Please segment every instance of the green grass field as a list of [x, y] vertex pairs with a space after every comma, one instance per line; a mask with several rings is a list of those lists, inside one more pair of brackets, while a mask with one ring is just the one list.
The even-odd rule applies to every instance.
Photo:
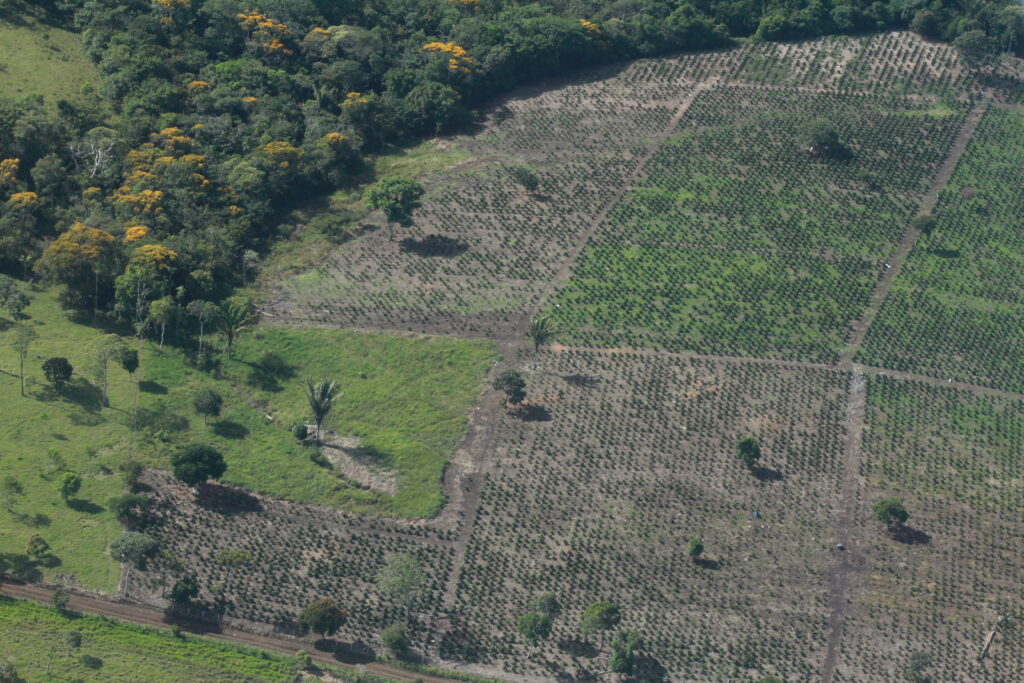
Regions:
[[[294, 658], [225, 644], [192, 635], [177, 639], [168, 631], [130, 625], [91, 615], [64, 616], [52, 609], [29, 602], [0, 597], [0, 657], [13, 661], [22, 681], [70, 681], [79, 680], [172, 682], [217, 681], [292, 681], [295, 677]], [[63, 644], [64, 633], [75, 630], [81, 634], [81, 648], [70, 653]]]
[[50, 105], [62, 99], [74, 101], [79, 98], [83, 85], [88, 84], [95, 86], [99, 84], [99, 77], [92, 64], [85, 55], [80, 38], [77, 34], [41, 23], [34, 19], [26, 17], [22, 23], [14, 24], [0, 19], [0, 97], [18, 98], [30, 94], [41, 94]]
[[[261, 326], [241, 337], [231, 357], [223, 357], [218, 379], [189, 366], [182, 351], [146, 342], [143, 351], [135, 457], [148, 466], [167, 468], [172, 453], [184, 443], [209, 442], [222, 451], [229, 466], [223, 481], [280, 498], [332, 505], [364, 513], [404, 516], [430, 516], [443, 503], [439, 474], [466, 424], [466, 415], [496, 354], [490, 342], [464, 342], [447, 339]], [[40, 366], [45, 357], [66, 356], [76, 368], [85, 367], [86, 347], [101, 332], [68, 321], [50, 291], [35, 292], [25, 321], [39, 335], [26, 364], [27, 397], [18, 395], [17, 356], [10, 344], [10, 322], [0, 334], [0, 409], [5, 417], [0, 428], [0, 458], [5, 476], [19, 481], [25, 494], [8, 496], [0, 513], [0, 571], [18, 571], [31, 579], [71, 573], [86, 587], [110, 591], [118, 584], [118, 566], [106, 556], [106, 546], [121, 530], [105, 506], [109, 498], [122, 492], [121, 467], [130, 459], [132, 406], [137, 386], [119, 366], [110, 370], [110, 408], [102, 408], [97, 388], [79, 376], [59, 395], [46, 384]], [[326, 426], [341, 435], [359, 438], [380, 468], [395, 472], [398, 493], [394, 497], [358, 486], [309, 458], [316, 451], [295, 441], [289, 427], [308, 418], [302, 383], [306, 377], [336, 379], [343, 392]], [[207, 425], [193, 412], [192, 399], [204, 387], [212, 388], [225, 398], [223, 413]], [[58, 493], [59, 476], [68, 469], [83, 475], [82, 490], [65, 505]], [[39, 562], [30, 562], [24, 552], [29, 536], [39, 532], [51, 546], [51, 553]], [[268, 371], [269, 350], [282, 360]]]

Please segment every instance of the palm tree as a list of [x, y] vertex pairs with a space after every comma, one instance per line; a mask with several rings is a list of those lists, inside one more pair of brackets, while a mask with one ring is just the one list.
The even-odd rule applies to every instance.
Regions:
[[322, 423], [332, 408], [338, 393], [336, 381], [323, 379], [315, 382], [311, 379], [307, 379], [305, 393], [316, 423], [316, 440], [319, 441]]
[[539, 352], [539, 347], [546, 343], [559, 332], [552, 323], [548, 316], [542, 315], [531, 319], [526, 335], [533, 341], [535, 348], [535, 352]]
[[216, 317], [216, 322], [219, 329], [225, 336], [225, 351], [230, 352], [235, 336], [254, 322], [255, 317], [252, 312], [252, 306], [249, 300], [239, 297], [232, 297], [224, 302], [221, 306]]

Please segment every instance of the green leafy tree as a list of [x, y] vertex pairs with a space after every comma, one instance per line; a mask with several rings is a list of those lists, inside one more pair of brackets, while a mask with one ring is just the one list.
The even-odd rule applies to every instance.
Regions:
[[208, 388], [204, 388], [198, 392], [193, 401], [193, 405], [195, 412], [203, 417], [205, 425], [210, 417], [216, 417], [220, 415], [223, 403], [222, 397], [215, 391]]
[[82, 645], [82, 637], [80, 632], [72, 630], [73, 631], [67, 631], [63, 634], [62, 641], [64, 646], [67, 651], [69, 657]]
[[400, 657], [406, 654], [410, 646], [409, 638], [405, 624], [401, 622], [394, 622], [383, 629], [380, 636], [381, 644], [395, 656]]
[[618, 625], [621, 620], [621, 611], [618, 605], [605, 601], [592, 602], [584, 611], [581, 620], [581, 633], [585, 636], [599, 635], [603, 641], [604, 634]]
[[736, 447], [736, 456], [747, 468], [752, 470], [760, 459], [762, 454], [757, 440], [753, 437], [746, 437], [739, 440]]
[[551, 616], [553, 618], [561, 614], [562, 607], [556, 596], [553, 592], [543, 592], [529, 604], [530, 610]]
[[392, 556], [386, 561], [377, 578], [377, 586], [379, 591], [403, 607], [406, 611], [407, 615], [422, 594], [426, 578], [420, 561], [414, 556], [408, 553], [401, 553]]
[[530, 193], [535, 192], [539, 186], [539, 179], [535, 172], [525, 166], [519, 165], [511, 165], [506, 167], [506, 171], [512, 179]]
[[134, 349], [125, 348], [117, 360], [121, 368], [128, 373], [130, 379], [138, 369], [140, 364], [138, 351]]
[[334, 634], [344, 623], [345, 619], [344, 615], [334, 600], [330, 598], [323, 598], [308, 605], [301, 613], [298, 621], [300, 625], [324, 637]]
[[688, 543], [686, 550], [687, 555], [696, 563], [701, 555], [704, 551], [704, 547], [700, 539], [696, 538], [691, 538]]
[[316, 425], [315, 440], [319, 442], [323, 422], [334, 406], [339, 393], [338, 385], [332, 380], [322, 379], [315, 382], [311, 379], [306, 380], [305, 394]]
[[51, 595], [51, 605], [59, 612], [64, 613], [67, 609], [70, 599], [70, 592], [65, 588], [62, 587], [55, 589]]
[[903, 503], [899, 498], [890, 497], [880, 499], [874, 502], [872, 508], [876, 519], [881, 522], [885, 523], [888, 529], [893, 530], [897, 530], [901, 528], [909, 518], [909, 514], [905, 508]]
[[101, 388], [103, 405], [109, 406], [108, 381], [108, 369], [111, 362], [119, 361], [127, 349], [123, 340], [117, 334], [109, 334], [96, 338], [87, 349], [89, 360], [89, 372]]
[[810, 153], [821, 156], [835, 156], [843, 150], [838, 131], [833, 123], [827, 120], [818, 118], [805, 123], [800, 130], [801, 143]]
[[548, 316], [542, 316], [532, 318], [526, 333], [533, 343], [535, 347], [535, 352], [539, 352], [539, 347], [548, 343], [558, 332], [558, 331]]
[[121, 523], [125, 523], [134, 522], [141, 518], [152, 506], [152, 499], [147, 496], [140, 494], [128, 493], [110, 498], [107, 507]]
[[129, 563], [137, 568], [144, 569], [147, 559], [154, 557], [159, 549], [159, 542], [151, 535], [139, 532], [127, 532], [113, 541], [110, 546], [110, 555], [117, 561]]
[[637, 654], [644, 646], [642, 639], [636, 632], [625, 631], [618, 634], [611, 644], [611, 654], [609, 658], [609, 669], [613, 672], [623, 675], [633, 674]]
[[24, 494], [24, 490], [23, 486], [16, 477], [9, 475], [4, 478], [2, 488], [5, 500], [5, 506], [8, 512], [13, 512], [13, 507], [15, 498]]
[[205, 328], [206, 324], [216, 320], [219, 309], [216, 305], [211, 302], [202, 300], [193, 300], [186, 307], [186, 312], [190, 315], [195, 318], [199, 325], [198, 353], [202, 355]]
[[46, 360], [42, 365], [42, 369], [47, 380], [58, 392], [69, 382], [73, 375], [73, 367], [67, 358], [59, 357], [54, 357]]
[[172, 588], [170, 594], [170, 598], [173, 603], [177, 605], [183, 605], [188, 603], [199, 595], [199, 584], [193, 576], [186, 576], [177, 581]]
[[38, 559], [44, 555], [49, 551], [50, 546], [40, 534], [33, 534], [29, 539], [26, 546], [26, 553], [29, 557]]
[[82, 481], [79, 474], [72, 472], [65, 472], [61, 477], [59, 487], [59, 491], [62, 499], [66, 502], [80, 490]]
[[174, 321], [178, 313], [178, 307], [174, 300], [171, 296], [164, 296], [151, 302], [149, 305], [148, 317], [160, 330], [159, 347], [163, 348], [165, 337], [165, 333], [167, 325]]
[[530, 647], [527, 657], [532, 657], [533, 650], [539, 641], [548, 638], [551, 632], [552, 622], [552, 618], [550, 615], [537, 612], [529, 612], [517, 618], [516, 625], [516, 630], [527, 642]]
[[217, 480], [226, 472], [227, 466], [220, 452], [211, 446], [202, 444], [194, 444], [181, 450], [172, 457], [172, 465], [174, 476], [180, 481], [195, 488], [211, 479]]
[[975, 71], [983, 71], [991, 68], [999, 61], [999, 47], [997, 42], [983, 31], [978, 29], [973, 29], [961, 33], [954, 41], [954, 45], [957, 49], [963, 61], [968, 68]]
[[526, 399], [526, 394], [525, 390], [526, 384], [525, 380], [519, 372], [512, 370], [505, 370], [498, 375], [493, 382], [492, 386], [495, 390], [502, 391], [505, 395], [505, 401], [506, 405], [512, 406], [521, 404]]
[[380, 210], [385, 214], [389, 241], [393, 239], [392, 228], [393, 222], [405, 227], [412, 225], [412, 215], [420, 205], [420, 200], [424, 193], [423, 187], [414, 181], [401, 178], [386, 178], [367, 189], [365, 196], [365, 201], [371, 208]]
[[38, 336], [33, 329], [22, 323], [15, 325], [12, 338], [10, 343], [18, 355], [20, 368], [19, 370], [21, 395], [25, 397], [25, 379], [24, 364], [30, 348]]
[[0, 662], [0, 683], [22, 683], [22, 680], [19, 676], [15, 663], [11, 659], [6, 659]]
[[219, 330], [225, 337], [225, 351], [230, 353], [235, 337], [254, 323], [256, 319], [250, 299], [242, 297], [231, 297], [222, 303], [216, 316], [216, 323]]
[[918, 651], [911, 654], [904, 670], [904, 676], [908, 683], [932, 683], [932, 678], [928, 673], [928, 669], [933, 665], [933, 657], [927, 652]]

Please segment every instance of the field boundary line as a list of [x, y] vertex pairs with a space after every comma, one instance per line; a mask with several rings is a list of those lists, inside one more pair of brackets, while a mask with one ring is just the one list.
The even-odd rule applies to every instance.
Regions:
[[[840, 356], [840, 363], [851, 363], [856, 355], [860, 351], [869, 329], [877, 317], [891, 287], [914, 247], [921, 233], [912, 223], [907, 225], [895, 250], [886, 263], [886, 267], [878, 281], [866, 307], [859, 318], [852, 323], [848, 342]], [[931, 214], [937, 204], [940, 192], [944, 189], [956, 168], [981, 118], [987, 109], [988, 97], [968, 113], [945, 159], [939, 168], [928, 190], [920, 201], [915, 217]]]

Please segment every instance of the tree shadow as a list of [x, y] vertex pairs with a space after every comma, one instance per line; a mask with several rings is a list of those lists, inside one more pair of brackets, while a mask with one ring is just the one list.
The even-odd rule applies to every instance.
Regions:
[[600, 383], [600, 378], [583, 374], [570, 374], [561, 376], [564, 381], [572, 386], [579, 388], [595, 388]]
[[935, 248], [927, 250], [930, 253], [945, 259], [953, 259], [961, 257], [962, 254], [960, 250], [954, 249], [945, 249]]
[[648, 655], [640, 655], [635, 658], [634, 663], [634, 672], [625, 680], [630, 683], [653, 683], [667, 680], [668, 673], [665, 667], [656, 659]]
[[599, 653], [598, 649], [591, 643], [577, 638], [562, 638], [557, 644], [559, 650], [564, 653], [576, 658], [595, 658]]
[[550, 413], [544, 406], [527, 403], [523, 403], [515, 408], [513, 414], [517, 417], [524, 421], [531, 422], [546, 422], [552, 419]]
[[36, 513], [32, 515], [24, 515], [21, 521], [30, 527], [35, 528], [50, 526], [52, 522], [50, 517], [41, 513]]
[[160, 401], [152, 408], [140, 408], [137, 413], [137, 423], [139, 427], [155, 431], [183, 432], [189, 429], [190, 424], [188, 419], [170, 410]]
[[97, 514], [103, 511], [104, 508], [90, 501], [82, 499], [69, 499], [67, 502], [67, 506], [75, 511], [87, 514]]
[[79, 659], [82, 665], [88, 669], [97, 670], [103, 667], [103, 660], [95, 656], [86, 654], [82, 654]]
[[709, 558], [699, 557], [694, 560], [695, 565], [704, 569], [713, 570], [718, 570], [721, 568], [721, 564], [717, 561]]
[[893, 539], [898, 542], [909, 545], [925, 545], [930, 543], [931, 537], [925, 532], [905, 525], [897, 529], [891, 530], [890, 534]]
[[269, 352], [263, 354], [258, 362], [246, 362], [250, 367], [250, 371], [246, 380], [247, 384], [261, 390], [275, 393], [282, 390], [281, 381], [295, 377], [296, 373], [296, 367], [288, 363], [279, 355]]
[[102, 392], [100, 388], [93, 385], [83, 378], [74, 378], [72, 381], [66, 384], [59, 393], [67, 400], [80, 406], [87, 411], [91, 413], [97, 413], [103, 408], [102, 399]]
[[754, 477], [763, 482], [772, 482], [784, 480], [783, 474], [777, 470], [771, 468], [759, 466], [755, 466], [750, 470]]
[[145, 393], [164, 395], [168, 393], [168, 388], [165, 386], [157, 382], [149, 380], [146, 380], [139, 382], [139, 390]]
[[51, 569], [62, 565], [62, 560], [57, 556], [51, 553], [47, 553], [36, 560], [36, 564], [46, 568]]
[[244, 425], [230, 420], [220, 420], [212, 425], [212, 431], [218, 436], [228, 439], [243, 439], [248, 435], [249, 431]]
[[241, 489], [213, 483], [206, 483], [199, 486], [196, 501], [198, 505], [209, 510], [227, 515], [262, 511], [262, 505], [257, 497]]
[[38, 569], [37, 563], [30, 559], [27, 555], [15, 553], [0, 553], [0, 572], [5, 572], [13, 575], [17, 578], [29, 582], [38, 582], [42, 580], [43, 576], [42, 572]]
[[399, 248], [404, 252], [411, 253], [425, 257], [452, 257], [460, 255], [468, 250], [469, 246], [465, 243], [457, 239], [437, 234], [429, 234], [419, 239], [409, 237], [402, 239], [399, 243]]

